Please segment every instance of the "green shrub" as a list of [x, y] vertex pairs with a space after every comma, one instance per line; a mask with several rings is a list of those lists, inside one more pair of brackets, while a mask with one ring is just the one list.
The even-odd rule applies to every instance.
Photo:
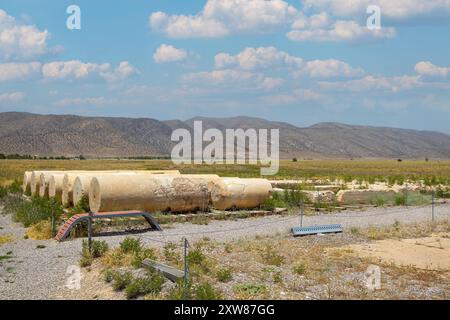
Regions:
[[80, 267], [87, 267], [91, 265], [92, 265], [93, 259], [92, 255], [89, 252], [85, 253], [87, 252], [83, 253], [82, 252], [82, 256], [79, 262]]
[[[184, 280], [180, 279], [177, 283], [175, 287], [174, 287], [169, 291], [168, 298], [170, 300], [184, 300], [185, 293], [184, 284]], [[192, 291], [192, 284], [190, 280], [188, 280], [186, 287], [186, 299], [188, 300], [192, 300], [193, 296]]]
[[256, 296], [264, 294], [268, 291], [265, 285], [263, 284], [246, 283], [244, 284], [238, 284], [234, 286], [233, 287], [233, 292], [243, 294], [247, 296]]
[[201, 264], [205, 261], [205, 257], [200, 248], [193, 248], [188, 252], [187, 256], [187, 260], [189, 264], [196, 265], [203, 265]]
[[112, 282], [116, 273], [117, 272], [109, 268], [105, 269], [101, 272], [104, 281], [108, 283]]
[[264, 249], [261, 254], [262, 258], [265, 263], [270, 265], [281, 266], [284, 262], [285, 259], [282, 255], [278, 254], [272, 245], [266, 245]]
[[350, 230], [351, 234], [356, 235], [360, 234], [360, 229], [357, 227], [351, 227]]
[[135, 252], [134, 251], [134, 256], [132, 261], [131, 263], [133, 267], [138, 268], [142, 267], [142, 262], [146, 259], [156, 260], [154, 259], [156, 258], [154, 249], [150, 248], [144, 248], [139, 251]]
[[129, 237], [127, 237], [120, 243], [120, 247], [123, 252], [128, 253], [133, 253], [138, 252], [142, 250], [142, 244], [140, 239], [133, 238]]
[[[104, 241], [92, 240], [91, 245], [91, 253], [93, 258], [97, 258], [101, 257], [107, 252], [109, 248], [107, 243]], [[86, 247], [87, 250], [89, 250], [88, 245], [88, 241], [84, 240], [83, 240], [83, 247]]]
[[33, 197], [31, 201], [23, 201], [21, 205], [18, 206], [16, 210], [13, 214], [13, 220], [16, 222], [21, 222], [25, 227], [29, 227], [30, 225], [35, 224], [41, 221], [54, 219], [55, 221], [59, 218], [62, 213], [63, 209], [61, 203], [53, 198], [48, 199], [37, 197]]
[[395, 198], [395, 204], [399, 206], [404, 205], [406, 205], [406, 196], [404, 195], [397, 195]]
[[151, 294], [156, 294], [160, 292], [165, 281], [164, 277], [158, 272], [154, 272], [154, 273], [142, 278], [135, 278], [126, 286], [125, 291], [127, 299], [132, 299], [142, 295]]
[[304, 263], [300, 263], [296, 265], [295, 265], [293, 269], [294, 273], [298, 274], [299, 275], [304, 275], [306, 272], [306, 265]]
[[376, 197], [375, 199], [371, 200], [371, 204], [378, 206], [384, 206], [385, 204], [385, 199], [382, 197]]
[[223, 297], [221, 293], [210, 284], [208, 283], [203, 283], [201, 284], [196, 286], [194, 290], [194, 295], [196, 300], [219, 300], [223, 299]]
[[112, 283], [113, 289], [117, 291], [120, 291], [124, 289], [129, 285], [132, 283], [133, 279], [131, 272], [127, 271], [128, 272], [121, 273], [117, 272], [113, 274], [112, 279], [113, 277]]
[[166, 261], [171, 262], [178, 263], [180, 260], [180, 256], [176, 251], [177, 247], [176, 244], [170, 242], [165, 245], [163, 249], [163, 253]]
[[72, 213], [75, 214], [85, 213], [90, 211], [89, 203], [89, 199], [87, 195], [84, 195], [82, 198], [71, 210]]
[[219, 269], [216, 274], [216, 278], [221, 282], [228, 282], [232, 280], [232, 269], [230, 268], [225, 267]]

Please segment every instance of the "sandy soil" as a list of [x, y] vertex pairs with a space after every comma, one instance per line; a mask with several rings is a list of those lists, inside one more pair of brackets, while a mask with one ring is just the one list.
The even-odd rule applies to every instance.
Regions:
[[359, 256], [376, 258], [380, 261], [388, 263], [393, 263], [399, 266], [413, 266], [421, 269], [450, 271], [450, 233], [439, 233], [429, 237], [410, 239], [404, 239], [396, 240], [394, 239], [380, 240], [373, 243], [352, 245], [347, 247]]

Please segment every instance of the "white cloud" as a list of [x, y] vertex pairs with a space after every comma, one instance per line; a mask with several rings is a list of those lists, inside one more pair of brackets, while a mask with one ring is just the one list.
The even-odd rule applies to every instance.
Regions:
[[61, 61], [51, 62], [43, 65], [42, 69], [43, 77], [46, 79], [74, 79], [76, 80], [83, 79], [95, 76], [99, 76], [109, 82], [113, 82], [123, 80], [134, 74], [138, 73], [137, 69], [126, 61], [121, 62], [118, 67], [113, 70], [109, 64], [86, 63], [76, 60], [70, 61]]
[[297, 68], [301, 66], [303, 62], [302, 58], [289, 55], [288, 53], [281, 51], [274, 47], [266, 47], [252, 48], [250, 47], [245, 49], [241, 52], [234, 56], [227, 53], [220, 53], [215, 56], [215, 67], [219, 69], [233, 67], [238, 67], [244, 70], [253, 70], [258, 68], [291, 67]]
[[179, 49], [173, 46], [165, 44], [162, 44], [156, 51], [153, 56], [154, 61], [157, 63], [161, 63], [174, 62], [181, 61], [187, 58], [187, 53], [184, 49]]
[[140, 73], [138, 69], [132, 65], [127, 61], [124, 61], [120, 62], [118, 67], [117, 67], [113, 70], [109, 70], [105, 72], [101, 72], [100, 75], [102, 77], [107, 81], [110, 82], [116, 82], [125, 80], [130, 77], [132, 76]]
[[105, 106], [117, 103], [118, 101], [119, 100], [113, 98], [111, 99], [103, 97], [89, 97], [85, 98], [66, 98], [56, 102], [55, 105], [58, 106], [62, 107], [71, 106]]
[[327, 82], [323, 81], [318, 83], [322, 89], [354, 92], [375, 91], [391, 92], [395, 93], [400, 91], [423, 87], [424, 84], [419, 76], [405, 76], [383, 77], [368, 75], [360, 79], [336, 82]]
[[47, 43], [50, 36], [49, 32], [47, 30], [41, 31], [35, 26], [22, 24], [16, 21], [14, 17], [8, 15], [4, 10], [0, 9], [0, 57], [7, 60], [28, 59], [44, 54], [48, 52]]
[[226, 36], [231, 34], [252, 32], [263, 33], [268, 32], [284, 25], [293, 19], [298, 12], [294, 7], [282, 0], [273, 0], [269, 1], [259, 0], [208, 0], [201, 12], [195, 15], [168, 15], [162, 12], [155, 12], [150, 15], [150, 26], [154, 31], [166, 33], [169, 37], [176, 38], [214, 38]]
[[0, 82], [4, 81], [19, 80], [23, 80], [28, 78], [40, 72], [41, 63], [37, 62], [31, 62], [29, 63], [8, 63], [0, 64]]
[[323, 60], [304, 61], [301, 57], [291, 55], [274, 47], [264, 47], [254, 48], [250, 47], [235, 55], [231, 55], [227, 53], [220, 53], [215, 56], [215, 69], [235, 69], [249, 71], [261, 70], [274, 71], [285, 69], [293, 75], [297, 76], [304, 75], [313, 78], [356, 77], [360, 77], [364, 75], [364, 71], [359, 68], [354, 68], [344, 62], [335, 59]]
[[282, 94], [267, 96], [261, 98], [262, 102], [267, 103], [271, 105], [287, 105], [295, 103], [301, 101], [318, 101], [322, 99], [322, 95], [314, 90], [308, 89], [295, 89], [290, 93]]
[[233, 87], [243, 89], [247, 88], [256, 89], [271, 90], [281, 85], [285, 80], [278, 78], [268, 77], [260, 73], [251, 72], [232, 69], [225, 69], [223, 70], [214, 70], [210, 72], [203, 72], [191, 73], [184, 76], [183, 81], [191, 83], [193, 82], [201, 85], [227, 87]]
[[319, 11], [326, 11], [336, 16], [345, 17], [359, 17], [366, 14], [366, 8], [370, 5], [378, 5], [381, 9], [382, 16], [393, 20], [400, 20], [414, 17], [435, 15], [450, 14], [450, 1], [446, 0], [394, 0], [303, 0], [304, 8]]
[[419, 75], [433, 77], [447, 77], [450, 73], [450, 67], [440, 67], [435, 65], [428, 61], [421, 61], [415, 65], [415, 70]]
[[[306, 19], [295, 21], [293, 27], [305, 27], [301, 29], [295, 29], [287, 33], [288, 38], [293, 41], [314, 41], [321, 42], [325, 41], [342, 42], [349, 42], [361, 40], [376, 39], [387, 39], [395, 37], [396, 33], [395, 29], [391, 27], [370, 30], [365, 26], [363, 26], [354, 21], [344, 20], [339, 20], [334, 22], [322, 20], [322, 24], [314, 24]], [[328, 25], [321, 25], [326, 23]]]
[[17, 103], [21, 101], [25, 98], [25, 93], [23, 92], [11, 92], [7, 93], [4, 93], [0, 94], [0, 104], [4, 105], [7, 104], [13, 103]]
[[359, 68], [353, 68], [348, 64], [344, 62], [338, 60], [332, 59], [327, 60], [318, 60], [308, 61], [299, 73], [306, 74], [313, 78], [320, 78], [349, 77], [360, 77], [364, 75], [364, 71]]

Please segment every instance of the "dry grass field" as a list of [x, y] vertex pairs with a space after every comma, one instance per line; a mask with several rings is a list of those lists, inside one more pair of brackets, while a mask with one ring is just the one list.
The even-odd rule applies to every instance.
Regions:
[[[375, 181], [415, 180], [426, 179], [430, 184], [439, 183], [447, 184], [450, 179], [450, 160], [434, 160], [426, 161], [406, 160], [400, 161], [392, 160], [300, 160], [296, 162], [288, 160], [281, 160], [280, 169], [277, 175], [269, 178], [276, 179], [303, 179], [307, 178], [328, 179], [342, 179], [349, 181], [353, 179]], [[260, 166], [252, 165], [175, 165], [169, 160], [0, 160], [0, 185], [7, 184], [16, 179], [21, 179], [24, 171], [40, 169], [59, 170], [101, 170], [124, 169], [140, 170], [163, 169], [179, 169], [183, 173], [213, 173], [223, 176], [260, 177]]]

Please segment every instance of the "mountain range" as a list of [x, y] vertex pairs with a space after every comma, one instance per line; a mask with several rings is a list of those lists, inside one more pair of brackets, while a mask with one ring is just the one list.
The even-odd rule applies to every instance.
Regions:
[[150, 118], [88, 117], [72, 115], [43, 115], [19, 112], [0, 112], [0, 153], [9, 154], [25, 154], [45, 156], [56, 156], [117, 157], [150, 156], [169, 156], [175, 143], [169, 140], [174, 129], [183, 128], [192, 131], [194, 120], [203, 120], [203, 129], [216, 128], [223, 132], [227, 129], [280, 129], [280, 157], [287, 158], [401, 158], [418, 159], [431, 158], [450, 159], [450, 136], [440, 132], [343, 124], [339, 123], [319, 123], [309, 127], [299, 127], [283, 122], [276, 122], [250, 117], [214, 118], [197, 117], [185, 121], [177, 120], [162, 121]]

